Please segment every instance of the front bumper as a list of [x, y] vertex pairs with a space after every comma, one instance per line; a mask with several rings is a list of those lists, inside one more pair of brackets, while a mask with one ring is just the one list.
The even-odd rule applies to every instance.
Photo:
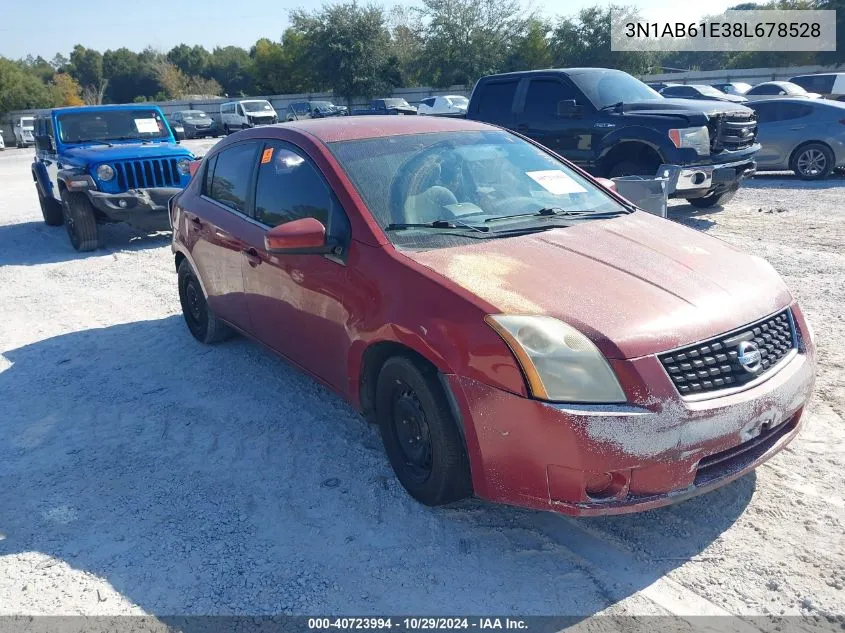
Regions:
[[86, 191], [93, 206], [111, 220], [126, 222], [141, 229], [154, 230], [165, 230], [169, 228], [168, 211], [168, 201], [175, 195], [182, 191], [182, 188], [168, 187], [160, 188], [134, 189], [121, 193], [115, 194], [96, 191]]
[[186, 137], [192, 138], [211, 137], [216, 136], [220, 134], [216, 125], [212, 124], [211, 126], [205, 127], [184, 126]]
[[689, 198], [701, 197], [738, 187], [743, 179], [753, 176], [756, 171], [756, 164], [754, 160], [747, 159], [729, 163], [705, 165], [693, 165], [681, 167], [675, 189], [674, 197]]
[[[810, 342], [803, 342], [799, 353], [773, 371], [765, 381], [745, 391], [693, 402], [680, 397], [656, 356], [611, 363], [636, 405], [557, 405], [521, 397], [460, 376], [446, 376], [464, 431], [476, 495], [491, 501], [579, 516], [629, 513], [664, 506], [715, 489], [751, 471], [783, 448], [799, 432], [802, 414], [814, 381], [814, 351]], [[587, 494], [588, 487], [597, 481], [612, 482], [600, 494]], [[630, 391], [647, 395], [633, 399]], [[798, 318], [803, 333], [807, 331], [802, 318]]]

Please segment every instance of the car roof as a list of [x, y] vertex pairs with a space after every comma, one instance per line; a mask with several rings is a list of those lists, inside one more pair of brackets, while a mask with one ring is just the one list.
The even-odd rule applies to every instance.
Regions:
[[495, 130], [499, 128], [482, 123], [459, 118], [439, 117], [372, 115], [331, 118], [296, 121], [279, 124], [277, 128], [290, 128], [310, 135], [324, 143], [426, 133]]
[[49, 110], [54, 113], [70, 113], [85, 112], [129, 110], [150, 109], [161, 111], [158, 105], [149, 103], [138, 103], [134, 104], [97, 105], [59, 107]]
[[576, 68], [553, 68], [511, 72], [492, 75], [487, 76], [486, 78], [494, 77], [498, 78], [514, 76], [521, 76], [542, 74], [552, 72], [561, 72], [570, 75], [576, 75], [595, 72], [606, 72], [621, 73], [628, 74], [621, 70], [596, 67], [578, 67]]

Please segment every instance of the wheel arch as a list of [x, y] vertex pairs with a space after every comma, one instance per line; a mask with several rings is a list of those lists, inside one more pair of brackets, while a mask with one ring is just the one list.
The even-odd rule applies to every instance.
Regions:
[[618, 163], [626, 160], [630, 160], [636, 162], [648, 160], [654, 161], [657, 166], [666, 162], [661, 153], [660, 148], [652, 144], [642, 140], [625, 140], [607, 148], [607, 151], [599, 158], [599, 170], [603, 175], [608, 175], [613, 166]]
[[808, 141], [803, 141], [794, 148], [789, 155], [788, 164], [792, 169], [793, 162], [797, 157], [798, 151], [809, 145], [815, 144], [816, 145], [821, 145], [827, 148], [834, 156], [834, 162], [836, 155], [832, 147], [827, 142], [820, 140], [806, 140]]

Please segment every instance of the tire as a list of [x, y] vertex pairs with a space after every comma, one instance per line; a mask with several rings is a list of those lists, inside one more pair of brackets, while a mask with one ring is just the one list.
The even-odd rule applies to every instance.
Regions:
[[205, 344], [211, 344], [219, 342], [231, 337], [234, 333], [230, 328], [213, 314], [209, 308], [200, 284], [188, 260], [183, 260], [180, 264], [178, 270], [178, 286], [180, 302], [183, 312], [183, 316], [190, 332], [197, 340]]
[[644, 161], [622, 160], [611, 166], [608, 172], [608, 177], [613, 178], [625, 176], [649, 176], [654, 177], [659, 166], [658, 164], [651, 164]]
[[425, 505], [436, 506], [450, 503], [470, 496], [472, 492], [469, 464], [458, 427], [434, 370], [405, 356], [396, 356], [387, 360], [380, 371], [376, 387], [375, 410], [387, 456], [399, 481], [411, 496]]
[[73, 248], [78, 251], [83, 252], [95, 250], [99, 246], [98, 230], [93, 207], [84, 193], [74, 192], [73, 193], [63, 190], [61, 194], [64, 223]]
[[231, 134], [230, 130], [227, 124], [224, 124], [223, 127], [223, 132], [224, 136], [227, 136]]
[[62, 205], [53, 198], [44, 196], [39, 185], [36, 183], [36, 187], [42, 214], [45, 223], [49, 226], [59, 226], [64, 223], [64, 219]]
[[827, 145], [820, 143], [807, 143], [794, 151], [790, 161], [790, 167], [798, 177], [804, 180], [818, 180], [826, 178], [834, 168], [834, 154]]
[[687, 202], [693, 206], [700, 208], [708, 208], [716, 206], [723, 206], [732, 200], [738, 189], [738, 187], [734, 187], [718, 194], [712, 194], [703, 197], [688, 199]]

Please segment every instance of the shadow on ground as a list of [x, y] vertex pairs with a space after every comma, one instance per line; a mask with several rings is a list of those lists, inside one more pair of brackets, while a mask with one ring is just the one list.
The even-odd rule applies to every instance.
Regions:
[[743, 181], [742, 188], [773, 189], [796, 189], [819, 190], [845, 187], [845, 172], [834, 173], [822, 180], [803, 180], [790, 172], [758, 172], [753, 178]]
[[[127, 599], [153, 614], [392, 613], [499, 613], [589, 616], [648, 586], [699, 553], [736, 521], [752, 497], [756, 479], [749, 476], [705, 497], [645, 514], [578, 521], [548, 514], [469, 501], [450, 508], [428, 509], [411, 500], [397, 483], [384, 456], [378, 433], [337, 397], [253, 343], [240, 338], [211, 348], [196, 343], [188, 334], [180, 316], [65, 334], [6, 352], [0, 358], [0, 400], [3, 404], [0, 480], [14, 484], [0, 487], [0, 556], [39, 551], [107, 581]], [[79, 597], [69, 585], [61, 604], [84, 613], [99, 609], [96, 592]], [[38, 571], [27, 576], [31, 591], [39, 591]]]
[[170, 239], [170, 232], [159, 232], [149, 233], [137, 230], [126, 224], [120, 223], [99, 225], [101, 247], [94, 251], [80, 253], [74, 250], [70, 243], [66, 230], [63, 226], [51, 227], [40, 221], [11, 224], [0, 224], [0, 265], [31, 265], [63, 262], [122, 251], [147, 249], [166, 245]]

